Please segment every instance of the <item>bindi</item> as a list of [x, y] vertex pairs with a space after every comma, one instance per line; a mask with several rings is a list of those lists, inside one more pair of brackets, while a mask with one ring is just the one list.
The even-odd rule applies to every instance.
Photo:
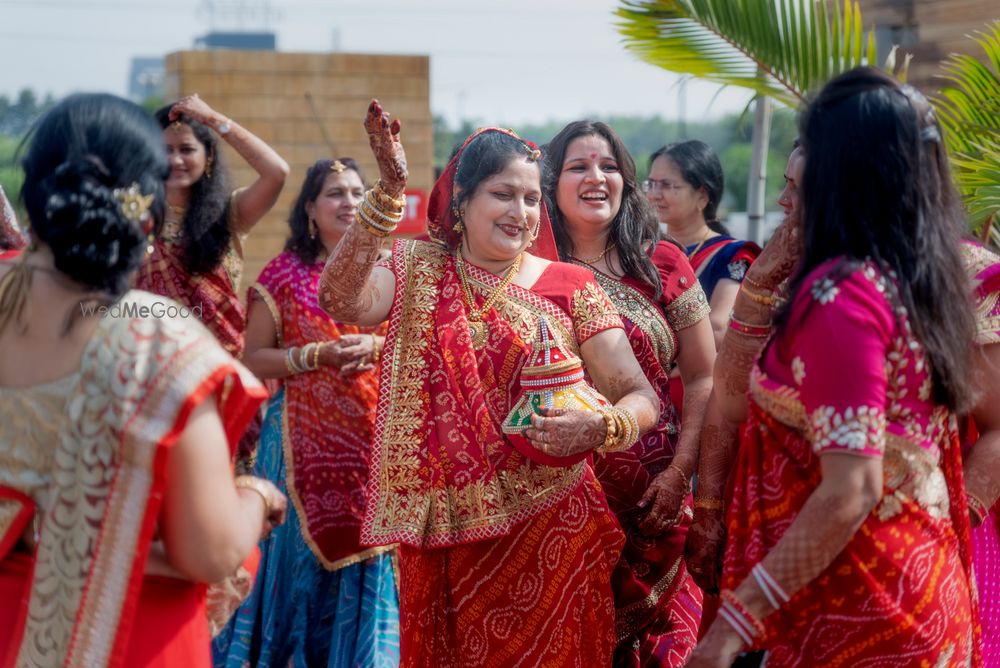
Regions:
[[589, 154], [589, 156], [591, 160], [595, 160], [598, 158], [598, 154], [595, 152], [593, 152]]

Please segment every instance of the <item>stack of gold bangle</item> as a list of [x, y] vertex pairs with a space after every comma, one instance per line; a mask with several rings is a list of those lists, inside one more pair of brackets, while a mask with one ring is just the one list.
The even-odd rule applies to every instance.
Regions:
[[364, 198], [357, 209], [356, 220], [363, 228], [373, 235], [379, 237], [386, 237], [391, 234], [402, 219], [406, 203], [405, 195], [394, 198], [384, 192], [380, 181], [378, 181], [373, 188], [366, 192]]
[[601, 454], [627, 450], [639, 440], [639, 429], [637, 420], [629, 411], [614, 407], [601, 410], [601, 414], [605, 421], [607, 429], [604, 442], [597, 448], [597, 452]]

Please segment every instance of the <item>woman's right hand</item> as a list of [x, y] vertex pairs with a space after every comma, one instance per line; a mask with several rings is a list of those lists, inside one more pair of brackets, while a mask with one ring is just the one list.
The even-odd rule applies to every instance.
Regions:
[[684, 552], [687, 568], [696, 584], [709, 594], [717, 595], [720, 589], [723, 556], [726, 534], [722, 509], [707, 509], [699, 506], [696, 499], [693, 521], [687, 533]]
[[382, 108], [377, 100], [373, 99], [368, 109], [364, 123], [373, 154], [378, 164], [382, 191], [395, 199], [403, 194], [407, 182], [408, 174], [406, 158], [399, 136], [401, 125], [398, 118], [390, 122], [389, 115]]
[[758, 258], [752, 263], [747, 271], [746, 278], [750, 284], [774, 291], [786, 279], [790, 276], [801, 255], [802, 245], [799, 221], [793, 219], [784, 221], [775, 231]]
[[264, 539], [278, 526], [285, 522], [287, 510], [287, 497], [270, 481], [266, 479], [257, 477], [257, 480], [261, 483], [260, 487], [266, 500], [266, 514], [262, 526], [260, 537]]

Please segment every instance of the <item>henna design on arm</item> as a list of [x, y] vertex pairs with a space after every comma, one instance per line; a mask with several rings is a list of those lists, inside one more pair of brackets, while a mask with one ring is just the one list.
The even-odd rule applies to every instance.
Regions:
[[335, 319], [347, 323], [357, 323], [380, 300], [381, 292], [373, 279], [372, 271], [379, 258], [381, 240], [363, 229], [356, 223], [347, 230], [323, 269], [319, 285], [318, 295], [319, 305]]

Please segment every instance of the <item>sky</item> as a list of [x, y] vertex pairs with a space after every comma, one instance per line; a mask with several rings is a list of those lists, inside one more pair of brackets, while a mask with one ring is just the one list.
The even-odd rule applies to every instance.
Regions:
[[432, 112], [450, 120], [469, 119], [484, 123], [522, 124], [599, 115], [660, 116], [667, 118], [705, 119], [743, 110], [748, 94], [698, 81], [688, 82], [679, 96], [678, 76], [644, 63], [626, 51], [615, 28], [617, 0], [297, 0], [234, 0], [211, 2], [204, 0], [0, 0], [0, 93], [11, 97], [26, 86], [40, 94], [98, 90], [124, 95], [132, 56], [158, 56], [192, 47], [194, 39], [213, 29], [274, 30], [279, 51], [420, 54], [430, 55]]

